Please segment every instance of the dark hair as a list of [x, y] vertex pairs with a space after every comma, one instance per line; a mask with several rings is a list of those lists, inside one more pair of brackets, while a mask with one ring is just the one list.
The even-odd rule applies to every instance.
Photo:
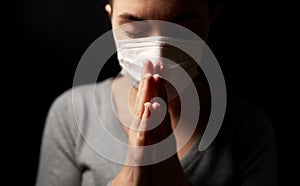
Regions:
[[[208, 0], [209, 2], [209, 8], [210, 14], [213, 14], [214, 10], [213, 10], [215, 6], [220, 5], [221, 5], [222, 1], [223, 0]], [[108, 0], [108, 2], [112, 7], [113, 1], [113, 0]]]
[[[221, 0], [208, 0], [210, 5], [213, 6], [217, 5], [221, 3]], [[113, 0], [109, 0], [108, 2], [111, 6], [113, 1]]]

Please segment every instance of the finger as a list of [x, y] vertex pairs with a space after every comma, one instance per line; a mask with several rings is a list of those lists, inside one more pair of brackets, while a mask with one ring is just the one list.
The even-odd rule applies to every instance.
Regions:
[[145, 109], [144, 107], [144, 110], [141, 122], [139, 129], [139, 131], [146, 131], [147, 129], [147, 125], [150, 123], [148, 123], [151, 113], [150, 108], [151, 110], [150, 106], [151, 108], [151, 104], [150, 102], [146, 102], [144, 105]]
[[[143, 110], [139, 110], [140, 108], [144, 108], [138, 103], [139, 101], [143, 90], [145, 79], [148, 77], [152, 75], [153, 69], [153, 65], [151, 61], [148, 60], [144, 62], [144, 64], [142, 72], [142, 77], [139, 83], [139, 87], [136, 95], [136, 99], [134, 109], [135, 112], [139, 119], [141, 116], [143, 112]], [[142, 104], [144, 104], [143, 102]]]
[[151, 115], [151, 121], [149, 118], [149, 123], [151, 123], [153, 125], [158, 125], [158, 128], [154, 128], [153, 130], [149, 131], [149, 140], [150, 138], [149, 144], [154, 145], [152, 144], [156, 144], [160, 139], [160, 135], [162, 135], [158, 133], [164, 132], [159, 129], [160, 127], [159, 128], [160, 123], [156, 123], [159, 122], [158, 119], [159, 110], [160, 104], [156, 102], [153, 103], [152, 103], [150, 107]]
[[136, 143], [138, 146], [142, 146], [149, 145], [149, 137], [148, 126], [150, 123], [148, 122], [151, 114], [150, 109], [151, 103], [148, 102], [144, 104], [144, 110], [141, 122], [140, 123], [139, 129], [137, 135]]
[[153, 75], [153, 76], [155, 83], [155, 87], [156, 89], [154, 90], [157, 90], [154, 94], [155, 97], [161, 97], [166, 103], [167, 99], [167, 95], [166, 90], [164, 84], [164, 79], [162, 79], [160, 75], [156, 74]]
[[143, 89], [145, 77], [146, 78], [150, 76], [152, 75], [150, 73], [146, 73], [146, 74], [142, 76], [140, 82], [139, 81], [139, 86], [136, 96], [136, 102], [137, 102], [141, 95]]
[[146, 145], [146, 134], [147, 120], [150, 116], [149, 106], [151, 105], [149, 102], [144, 104], [145, 108], [141, 119], [133, 119], [130, 129], [128, 133], [129, 145], [134, 146], [142, 146]]
[[139, 99], [141, 91], [138, 91], [140, 90], [142, 90], [144, 83], [143, 78], [149, 74], [152, 74], [153, 70], [153, 67], [151, 61], [148, 60], [144, 62], [144, 65], [142, 71], [142, 75], [141, 79], [139, 83], [139, 87], [138, 90], [136, 97], [138, 99]]
[[167, 110], [167, 105], [165, 101], [160, 98], [156, 97], [157, 98], [153, 99], [154, 102], [152, 103], [150, 108], [151, 116], [149, 123], [151, 123], [151, 127], [156, 126], [150, 131], [149, 135], [151, 140], [150, 143], [150, 144], [154, 144], [159, 142], [165, 139], [166, 138], [173, 132], [170, 118], [169, 114]]
[[[138, 90], [142, 90], [143, 84], [144, 81], [142, 81], [146, 74], [150, 73], [151, 74], [152, 74], [150, 61], [145, 61], [142, 69], [141, 81], [140, 79]], [[140, 91], [138, 91], [136, 97], [138, 99], [140, 95]]]
[[157, 111], [159, 111], [160, 105], [159, 103], [155, 102], [151, 105], [153, 106], [151, 107], [154, 112]]
[[155, 63], [154, 62], [153, 69], [153, 74], [161, 74], [161, 69], [162, 65], [160, 61], [159, 61]]
[[154, 74], [153, 77], [156, 83], [157, 81], [158, 83], [160, 76], [159, 74]]
[[153, 65], [151, 61], [147, 60], [144, 62], [144, 64], [142, 72], [142, 76], [146, 75], [148, 73], [153, 74]]
[[163, 63], [160, 63], [159, 70], [161, 74], [164, 72], [164, 68], [162, 64]]
[[143, 79], [143, 85], [142, 89], [138, 90], [140, 93], [139, 92], [139, 97], [136, 97], [135, 106], [134, 106], [136, 117], [139, 117], [137, 118], [141, 119], [144, 111], [144, 103], [150, 101], [152, 92], [151, 91], [151, 87], [153, 87], [154, 80], [151, 74], [146, 74], [146, 75]]

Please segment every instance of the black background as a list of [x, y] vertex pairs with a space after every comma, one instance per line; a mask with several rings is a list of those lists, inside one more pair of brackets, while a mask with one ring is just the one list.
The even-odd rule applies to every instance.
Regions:
[[[82, 54], [93, 41], [111, 28], [108, 17], [104, 11], [105, 0], [16, 0], [9, 3], [10, 9], [2, 11], [2, 31], [4, 49], [2, 49], [2, 86], [4, 115], [3, 126], [4, 155], [3, 164], [9, 164], [5, 170], [10, 185], [34, 185], [38, 162], [40, 145], [44, 123], [50, 105], [57, 96], [72, 86], [74, 72]], [[281, 16], [289, 12], [282, 3], [277, 5], [274, 1], [245, 1], [229, 0], [224, 3], [219, 18], [215, 24], [210, 37], [209, 44], [217, 57], [224, 71], [229, 92], [236, 96], [254, 103], [263, 109], [272, 121], [276, 137], [279, 166], [279, 177], [280, 185], [290, 185], [295, 174], [290, 170], [291, 162], [295, 149], [286, 143], [290, 126], [294, 122], [289, 119], [292, 114], [290, 104], [293, 90], [291, 80], [296, 75], [291, 73], [290, 58], [283, 52], [287, 47], [285, 40], [289, 34], [287, 18]], [[111, 62], [102, 71], [100, 80], [117, 73], [119, 69], [118, 64]], [[293, 83], [293, 87], [298, 85]]]

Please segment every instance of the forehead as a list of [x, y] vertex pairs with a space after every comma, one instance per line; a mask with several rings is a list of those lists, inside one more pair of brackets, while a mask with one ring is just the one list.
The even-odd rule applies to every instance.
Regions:
[[176, 16], [188, 13], [196, 13], [208, 11], [208, 0], [113, 0], [113, 8], [114, 14], [119, 15], [126, 12], [137, 16], [145, 19], [162, 20], [170, 20]]

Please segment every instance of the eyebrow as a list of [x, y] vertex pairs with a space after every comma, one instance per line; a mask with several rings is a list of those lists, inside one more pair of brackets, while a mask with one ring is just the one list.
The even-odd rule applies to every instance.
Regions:
[[146, 20], [146, 19], [133, 15], [129, 13], [124, 13], [118, 16], [120, 17], [120, 18], [132, 21], [142, 21]]
[[[170, 19], [169, 22], [180, 22], [185, 20], [192, 19], [202, 18], [203, 16], [201, 14], [197, 13], [186, 13], [188, 14], [184, 14], [174, 18]], [[119, 16], [119, 17], [126, 20], [135, 21], [143, 21], [147, 20], [147, 19], [133, 15], [129, 13], [124, 13], [120, 15]]]

